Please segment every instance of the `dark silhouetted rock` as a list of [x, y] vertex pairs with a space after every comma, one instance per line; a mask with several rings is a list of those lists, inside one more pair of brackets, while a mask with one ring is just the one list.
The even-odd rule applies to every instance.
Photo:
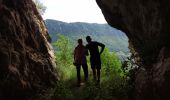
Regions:
[[136, 75], [136, 90], [137, 95], [136, 96], [136, 100], [170, 100], [170, 5], [170, 1], [166, 0], [96, 0], [104, 15], [108, 23], [112, 26], [125, 32], [129, 39], [130, 46], [131, 52], [132, 52], [134, 56], [136, 61], [140, 67]]

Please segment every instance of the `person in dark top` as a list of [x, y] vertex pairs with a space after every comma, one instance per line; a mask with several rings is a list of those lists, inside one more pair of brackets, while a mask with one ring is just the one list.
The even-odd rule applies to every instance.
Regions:
[[[93, 71], [93, 78], [95, 81], [96, 79], [99, 84], [100, 81], [100, 74], [101, 64], [101, 60], [100, 56], [104, 50], [105, 46], [104, 44], [94, 41], [93, 42], [90, 36], [87, 36], [86, 39], [88, 43], [86, 46], [87, 50], [88, 49], [90, 53], [90, 59], [91, 67]], [[99, 47], [98, 49], [99, 45], [101, 47], [101, 51], [99, 51]], [[97, 78], [96, 76], [97, 73]]]
[[80, 86], [81, 81], [80, 72], [81, 66], [82, 66], [84, 73], [84, 77], [86, 82], [88, 79], [88, 68], [87, 64], [86, 55], [88, 55], [88, 51], [87, 50], [83, 44], [83, 43], [82, 39], [78, 39], [78, 44], [76, 48], [74, 50], [74, 65], [75, 65], [77, 70], [77, 74], [78, 86]]

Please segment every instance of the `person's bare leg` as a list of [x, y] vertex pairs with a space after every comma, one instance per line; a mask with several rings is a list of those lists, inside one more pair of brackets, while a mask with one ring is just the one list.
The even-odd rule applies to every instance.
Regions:
[[100, 69], [97, 69], [97, 82], [100, 83]]
[[84, 80], [87, 81], [88, 81], [88, 68], [87, 64], [83, 64], [82, 67], [83, 67], [84, 75]]
[[81, 66], [79, 65], [76, 66], [77, 72], [77, 85], [80, 86], [81, 79], [80, 72]]
[[93, 80], [96, 80], [96, 69], [95, 68], [91, 70], [93, 70]]

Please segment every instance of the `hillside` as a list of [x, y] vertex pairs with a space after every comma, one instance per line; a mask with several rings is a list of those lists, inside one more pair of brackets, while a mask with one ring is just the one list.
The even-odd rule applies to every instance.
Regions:
[[59, 33], [64, 35], [65, 36], [69, 37], [71, 41], [76, 42], [78, 38], [83, 38], [83, 41], [87, 35], [90, 35], [93, 39], [94, 40], [104, 43], [109, 50], [112, 51], [128, 53], [129, 52], [128, 45], [128, 39], [124, 33], [120, 31], [113, 28], [106, 24], [100, 24], [92, 23], [94, 24], [88, 23], [83, 23], [79, 22], [73, 23], [67, 23], [59, 21], [48, 19], [46, 20], [45, 21], [46, 25], [48, 29], [50, 35], [52, 39], [52, 42], [55, 42], [57, 39], [56, 34]]

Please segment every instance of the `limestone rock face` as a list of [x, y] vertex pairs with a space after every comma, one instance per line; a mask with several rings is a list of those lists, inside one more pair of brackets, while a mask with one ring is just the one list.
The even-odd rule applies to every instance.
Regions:
[[136, 75], [136, 87], [137, 93], [136, 100], [170, 100], [170, 5], [170, 1], [166, 0], [96, 0], [97, 3], [101, 9], [104, 15], [107, 22], [112, 26], [125, 32], [126, 34], [129, 38], [129, 43], [130, 43], [129, 47], [134, 56], [136, 61], [140, 67]]
[[54, 72], [54, 66], [55, 66], [53, 50], [49, 43], [50, 39], [42, 18], [39, 14], [34, 3], [30, 0], [0, 0], [0, 100], [26, 100], [30, 98], [34, 94], [40, 90], [44, 89], [51, 86], [57, 80], [56, 76]]

